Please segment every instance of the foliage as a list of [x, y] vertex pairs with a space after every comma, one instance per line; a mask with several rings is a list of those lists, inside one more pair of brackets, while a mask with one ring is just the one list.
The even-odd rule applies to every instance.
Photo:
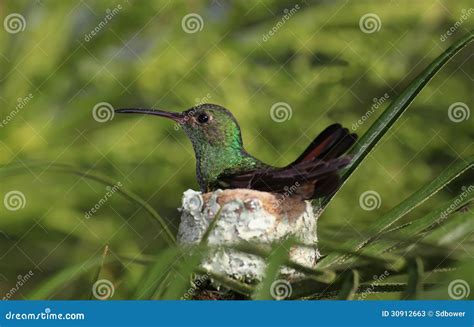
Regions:
[[[180, 298], [191, 286], [191, 273], [205, 273], [198, 268], [199, 259], [207, 250], [203, 244], [190, 253], [172, 245], [179, 221], [180, 195], [188, 188], [196, 188], [192, 150], [181, 131], [173, 129], [170, 123], [147, 117], [116, 117], [102, 124], [92, 117], [93, 107], [104, 101], [116, 107], [135, 106], [182, 110], [202, 101], [218, 103], [232, 110], [241, 124], [247, 149], [265, 161], [280, 166], [293, 160], [322, 128], [337, 120], [363, 136], [353, 151], [357, 159], [344, 176], [348, 180], [335, 198], [322, 201], [327, 207], [319, 226], [321, 251], [325, 256], [314, 271], [306, 270], [307, 278], [292, 285], [292, 298], [317, 298], [365, 299], [376, 298], [448, 298], [448, 282], [461, 278], [473, 286], [473, 212], [467, 207], [474, 194], [466, 191], [473, 182], [472, 117], [457, 123], [450, 119], [447, 108], [460, 101], [472, 108], [472, 43], [455, 55], [471, 39], [472, 19], [465, 20], [452, 36], [442, 37], [470, 6], [467, 1], [301, 2], [296, 13], [267, 40], [263, 38], [296, 3], [279, 1], [191, 2], [136, 1], [114, 2], [10, 1], [0, 4], [2, 17], [17, 11], [25, 17], [26, 29], [18, 34], [0, 33], [1, 106], [0, 118], [11, 117], [0, 129], [0, 193], [3, 198], [10, 191], [19, 191], [25, 196], [25, 207], [12, 211], [0, 205], [0, 295], [9, 292], [21, 276], [33, 271], [33, 277], [15, 293], [14, 298], [88, 298], [93, 284], [100, 278], [112, 280], [115, 287], [114, 299], [159, 299]], [[245, 297], [270, 298], [271, 284], [281, 263], [302, 269], [287, 259], [285, 251], [264, 253], [251, 245], [239, 249], [269, 258], [268, 277], [259, 287], [219, 276], [210, 276]], [[381, 30], [370, 34], [361, 32], [358, 21], [366, 13], [376, 13], [381, 19]], [[181, 24], [184, 15], [195, 12], [203, 17], [203, 29], [196, 33], [185, 33]], [[292, 118], [281, 123], [271, 119], [270, 109], [276, 101], [290, 104]], [[371, 190], [380, 195], [380, 205], [368, 212], [359, 205], [361, 193]], [[119, 182], [122, 186], [88, 219], [85, 215]], [[120, 4], [121, 8], [105, 25], [99, 25], [107, 13]], [[369, 115], [375, 100], [387, 95], [389, 99]], [[11, 113], [29, 94], [33, 97], [12, 117]], [[87, 37], [97, 26], [102, 26], [94, 37]], [[449, 45], [456, 45], [437, 58]], [[110, 249], [103, 258], [105, 244]]]

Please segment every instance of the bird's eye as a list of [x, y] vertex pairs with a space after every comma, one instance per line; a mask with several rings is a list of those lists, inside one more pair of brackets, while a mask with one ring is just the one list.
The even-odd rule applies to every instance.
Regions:
[[209, 121], [209, 116], [207, 114], [204, 113], [200, 114], [197, 118], [198, 122], [202, 124], [203, 124]]

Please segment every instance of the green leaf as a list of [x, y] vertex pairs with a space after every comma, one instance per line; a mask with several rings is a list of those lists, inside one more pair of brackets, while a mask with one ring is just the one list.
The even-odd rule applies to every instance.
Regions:
[[[379, 141], [402, 115], [414, 99], [441, 68], [461, 50], [474, 39], [474, 34], [472, 30], [451, 46], [440, 55], [411, 82], [408, 87], [393, 100], [389, 106], [371, 126], [348, 153], [352, 157], [352, 161], [345, 169], [340, 179], [344, 183], [357, 168]], [[328, 204], [334, 195], [327, 197], [323, 200], [322, 205], [324, 207]]]
[[244, 283], [238, 281], [227, 276], [219, 275], [203, 269], [197, 269], [197, 272], [204, 275], [206, 274], [210, 276], [214, 280], [226, 288], [234, 291], [241, 294], [249, 297], [255, 290], [254, 286]]
[[468, 212], [458, 212], [452, 215], [447, 222], [438, 228], [434, 230], [426, 236], [425, 241], [434, 243], [439, 245], [443, 245], [454, 244], [457, 246], [465, 238], [474, 233], [474, 211]]
[[[383, 254], [378, 251], [371, 251], [366, 249], [362, 250], [353, 250], [349, 247], [342, 245], [338, 245], [332, 244], [325, 242], [324, 245], [326, 250], [332, 253], [339, 253], [345, 255], [351, 255], [374, 265], [377, 265], [397, 271], [402, 269], [405, 265], [405, 259], [398, 255], [390, 253], [391, 254]], [[343, 265], [335, 263], [330, 266], [331, 269], [336, 270], [342, 270], [346, 269]], [[341, 263], [343, 262], [341, 259]]]
[[221, 214], [223, 207], [221, 206], [218, 210], [214, 217], [210, 223], [204, 234], [201, 239], [200, 244], [202, 245], [206, 245], [209, 237], [211, 233], [214, 229], [221, 215]]
[[94, 268], [114, 260], [109, 258], [103, 259], [102, 256], [98, 256], [84, 263], [82, 262], [72, 266], [66, 268], [54, 275], [45, 282], [37, 286], [37, 289], [28, 295], [27, 298], [33, 300], [43, 300], [48, 299], [61, 287], [65, 287], [65, 285], [69, 284], [80, 276], [84, 273]]
[[356, 293], [361, 294], [366, 294], [387, 293], [400, 292], [406, 289], [407, 285], [406, 283], [376, 283], [378, 284], [361, 285]]
[[93, 279], [93, 281], [91, 285], [91, 291], [89, 296], [89, 300], [92, 300], [93, 298], [94, 293], [93, 292], [93, 286], [99, 279], [101, 273], [105, 264], [105, 261], [109, 252], [109, 248], [108, 245], [105, 245], [104, 250], [102, 256], [102, 261], [98, 268], [96, 273]]
[[[333, 282], [336, 276], [333, 270], [325, 269], [319, 269], [307, 267], [295, 262], [291, 260], [285, 260], [284, 265], [294, 269], [307, 275], [317, 281], [323, 283], [329, 283]], [[261, 257], [265, 259], [269, 257], [271, 252], [263, 247], [248, 243], [243, 243], [230, 246], [224, 248], [232, 249], [243, 252], [256, 255]]]
[[418, 257], [409, 262], [407, 269], [408, 275], [408, 280], [407, 287], [403, 294], [401, 299], [406, 299], [413, 300], [417, 299], [419, 295], [423, 290], [423, 272], [424, 274], [423, 261]]
[[[250, 296], [255, 290], [253, 286], [243, 283], [231, 278], [211, 272], [202, 268], [198, 267], [195, 272], [200, 275], [207, 275], [214, 280], [226, 288], [246, 296]], [[122, 260], [124, 260], [134, 264], [144, 265], [148, 265], [151, 263], [157, 263], [157, 257], [144, 256], [139, 254], [135, 255], [128, 256], [126, 255], [117, 255]], [[197, 249], [202, 250], [208, 249], [210, 248], [200, 247]], [[147, 282], [140, 282], [140, 284], [144, 284]], [[159, 283], [162, 284], [163, 282]]]
[[[381, 253], [382, 252], [395, 249], [406, 241], [398, 242], [397, 238], [411, 242], [417, 242], [420, 238], [418, 234], [422, 233], [426, 234], [431, 230], [444, 223], [449, 219], [448, 224], [451, 220], [450, 215], [474, 199], [474, 192], [468, 192], [464, 191], [454, 198], [446, 202], [435, 210], [424, 216], [411, 222], [403, 228], [399, 230], [395, 230], [389, 235], [387, 231], [384, 235], [389, 236], [390, 241], [385, 240], [370, 244], [365, 249]], [[396, 241], [394, 244], [394, 238]]]
[[181, 249], [176, 247], [172, 247], [165, 250], [161, 254], [156, 257], [154, 262], [145, 273], [143, 279], [142, 277], [140, 281], [136, 288], [135, 294], [132, 299], [148, 299], [152, 297], [159, 285], [166, 277], [168, 273], [171, 266], [178, 260], [180, 260], [181, 254]]
[[278, 244], [273, 248], [271, 253], [267, 261], [267, 267], [265, 273], [265, 277], [254, 295], [254, 299], [259, 300], [270, 300], [275, 298], [271, 295], [275, 293], [275, 286], [280, 282], [284, 282], [291, 288], [291, 286], [288, 281], [281, 281], [277, 280], [280, 271], [280, 267], [288, 260], [290, 250], [295, 241], [290, 238]]
[[[203, 251], [195, 250], [185, 254], [178, 264], [172, 265], [176, 268], [173, 268], [173, 275], [171, 280], [166, 290], [160, 299], [169, 300], [174, 300], [179, 299], [185, 294], [187, 290], [191, 290], [191, 281], [192, 273], [197, 270], [205, 254]], [[151, 299], [157, 299], [155, 296]]]
[[[376, 222], [370, 232], [371, 237], [361, 240], [360, 237], [349, 241], [344, 245], [356, 251], [361, 249], [370, 243], [375, 241], [387, 230], [402, 217], [426, 201], [454, 179], [469, 169], [474, 166], [474, 157], [470, 157], [467, 161], [461, 160], [454, 164], [429, 183], [417, 191], [408, 198], [392, 209]], [[325, 268], [337, 261], [344, 261], [351, 256], [345, 255], [341, 256], [333, 253], [324, 258], [318, 265], [318, 268]]]
[[358, 270], [351, 270], [347, 275], [342, 286], [338, 296], [339, 301], [340, 300], [352, 300], [359, 286], [359, 281], [360, 277], [358, 272], [356, 271]]
[[[303, 280], [293, 284], [293, 298], [316, 299], [328, 299], [332, 298], [336, 299], [340, 293], [340, 285], [331, 286], [331, 288], [325, 285], [322, 289], [319, 284], [313, 280]], [[363, 300], [371, 294], [380, 293], [388, 293], [401, 292], [406, 289], [406, 283], [372, 283], [368, 284], [360, 284], [355, 294], [359, 294], [358, 299]]]

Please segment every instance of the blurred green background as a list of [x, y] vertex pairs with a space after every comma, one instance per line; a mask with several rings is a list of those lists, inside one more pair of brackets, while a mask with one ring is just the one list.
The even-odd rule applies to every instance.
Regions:
[[[21, 173], [1, 178], [0, 191], [2, 201], [11, 190], [24, 194], [24, 206], [13, 211], [0, 204], [0, 296], [10, 291], [21, 277], [33, 272], [31, 279], [15, 293], [13, 298], [22, 299], [58, 271], [84, 262], [101, 253], [107, 243], [113, 255], [157, 254], [166, 245], [158, 227], [143, 209], [117, 194], [112, 195], [88, 220], [84, 215], [103, 198], [107, 190], [104, 185], [77, 176], [52, 172], [47, 167], [31, 170], [28, 165], [37, 161], [73, 164], [85, 172], [98, 172], [111, 178], [146, 201], [177, 231], [181, 193], [189, 188], [197, 189], [192, 148], [185, 135], [170, 122], [149, 116], [116, 116], [103, 122], [94, 119], [93, 108], [104, 102], [114, 107], [151, 107], [180, 111], [202, 102], [216, 103], [230, 109], [241, 124], [245, 144], [249, 152], [268, 163], [284, 165], [295, 159], [321, 130], [331, 123], [339, 122], [361, 135], [395, 96], [400, 93], [415, 76], [455, 40], [474, 27], [474, 14], [470, 1], [210, 1], [0, 1], [0, 16], [4, 23], [0, 32], [0, 119], [4, 120], [0, 129], [0, 165], [15, 163], [23, 167]], [[473, 109], [473, 48], [471, 44], [443, 68], [416, 99], [407, 112], [345, 185], [320, 219], [319, 230], [321, 237], [344, 240], [348, 233], [360, 233], [381, 215], [433, 178], [456, 160], [473, 154], [474, 113], [457, 123], [448, 117], [448, 107], [460, 101]], [[104, 273], [116, 282], [116, 298], [127, 298], [140, 278], [143, 267], [124, 263], [109, 266]], [[66, 285], [52, 298], [84, 298], [88, 296], [93, 275], [85, 273], [74, 282]], [[408, 216], [417, 217], [473, 181], [472, 175], [463, 177]], [[377, 191], [381, 199], [380, 207], [370, 211], [361, 210], [358, 197], [367, 190]], [[279, 123], [271, 118], [271, 107], [279, 101], [291, 106], [291, 117]], [[357, 123], [385, 93], [389, 98], [359, 127]], [[360, 28], [361, 18], [367, 14], [376, 14], [375, 27]], [[71, 277], [86, 271], [80, 268]], [[457, 26], [449, 36], [445, 32]], [[338, 236], [341, 228], [348, 232]]]

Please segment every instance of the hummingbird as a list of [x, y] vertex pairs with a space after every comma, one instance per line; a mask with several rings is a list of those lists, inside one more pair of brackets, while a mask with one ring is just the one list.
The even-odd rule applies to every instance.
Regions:
[[127, 108], [116, 109], [115, 113], [138, 114], [147, 114], [171, 119], [180, 125], [191, 142], [195, 153], [197, 180], [202, 193], [223, 189], [244, 188], [267, 192], [284, 194], [291, 188], [292, 192], [291, 196], [298, 196], [304, 200], [319, 198], [333, 194], [340, 185], [339, 171], [350, 163], [351, 158], [344, 154], [354, 143], [358, 137], [339, 124], [334, 124], [329, 126], [321, 132], [297, 159], [285, 167], [277, 167], [264, 163], [247, 152], [244, 147], [240, 127], [236, 119], [230, 111], [223, 107], [215, 104], [201, 104], [182, 112], [172, 112], [155, 109]]

